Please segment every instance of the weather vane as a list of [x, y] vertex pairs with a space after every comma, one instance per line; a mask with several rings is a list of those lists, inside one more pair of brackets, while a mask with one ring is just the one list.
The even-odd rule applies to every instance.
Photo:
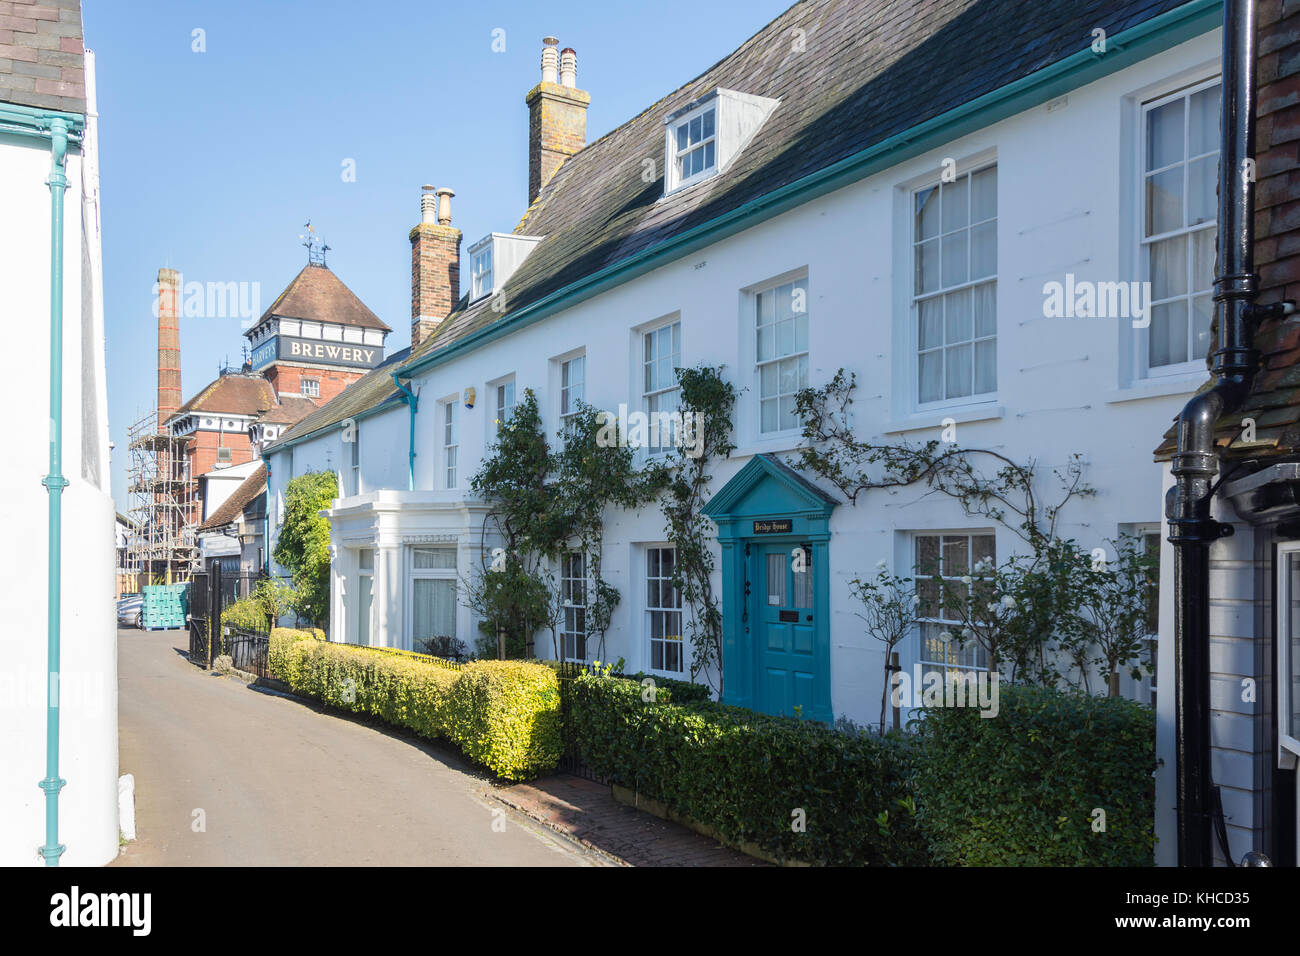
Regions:
[[330, 248], [308, 220], [305, 226], [307, 232], [298, 237], [303, 240], [303, 244], [308, 250], [309, 264], [325, 266], [325, 254]]

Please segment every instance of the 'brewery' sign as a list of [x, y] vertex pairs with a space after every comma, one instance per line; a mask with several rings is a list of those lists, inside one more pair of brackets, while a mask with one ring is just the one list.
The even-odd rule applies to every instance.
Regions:
[[252, 353], [251, 361], [254, 368], [260, 368], [276, 360], [320, 363], [351, 367], [373, 368], [383, 360], [383, 349], [379, 346], [365, 346], [354, 344], [278, 335], [258, 346]]

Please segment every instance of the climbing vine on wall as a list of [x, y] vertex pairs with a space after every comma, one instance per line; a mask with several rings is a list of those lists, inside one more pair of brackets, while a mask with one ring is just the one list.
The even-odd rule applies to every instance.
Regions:
[[471, 489], [491, 507], [484, 523], [483, 540], [494, 530], [502, 545], [499, 549], [483, 549], [483, 565], [474, 579], [464, 584], [468, 604], [493, 631], [500, 625], [513, 654], [526, 653], [538, 628], [549, 627], [554, 637], [566, 600], [548, 566], [574, 550], [584, 555], [585, 587], [575, 603], [581, 603], [588, 657], [604, 655], [604, 640], [621, 595], [603, 576], [604, 519], [608, 507], [635, 510], [656, 497], [668, 479], [662, 464], [636, 467], [635, 450], [609, 421], [609, 416], [582, 402], [566, 420], [553, 449], [547, 441], [534, 393], [527, 389], [471, 482]]
[[707, 501], [712, 475], [718, 461], [728, 458], [736, 446], [732, 437], [732, 418], [737, 394], [734, 386], [722, 378], [722, 368], [703, 366], [677, 369], [685, 435], [669, 455], [671, 474], [662, 503], [668, 539], [676, 551], [671, 582], [681, 595], [684, 607], [684, 629], [692, 647], [690, 673], [693, 680], [703, 673], [716, 678], [715, 687], [720, 697], [723, 691], [722, 658], [722, 612], [711, 582], [715, 561], [710, 546], [713, 536], [709, 521], [700, 511]]
[[[1064, 467], [1052, 470], [1058, 490], [1048, 499], [1040, 492], [1035, 461], [1018, 462], [992, 449], [960, 447], [952, 434], [922, 443], [877, 443], [860, 439], [854, 431], [852, 411], [855, 376], [840, 369], [826, 386], [804, 389], [795, 396], [804, 443], [798, 454], [797, 465], [834, 486], [852, 504], [869, 492], [918, 487], [956, 499], [968, 516], [987, 518], [1011, 530], [1028, 545], [1028, 552], [996, 564], [990, 561], [955, 579], [923, 566], [915, 569], [921, 617], [934, 616], [939, 606], [958, 622], [951, 637], [958, 644], [973, 643], [983, 648], [992, 669], [1007, 666], [1011, 679], [1049, 685], [1072, 681], [1089, 690], [1089, 670], [1100, 667], [1111, 694], [1118, 694], [1118, 673], [1139, 659], [1154, 579], [1150, 560], [1125, 539], [1111, 543], [1113, 548], [1087, 549], [1060, 534], [1060, 514], [1070, 501], [1097, 493], [1085, 480], [1083, 458], [1073, 454]], [[1075, 675], [1061, 673], [1058, 663], [1072, 663]], [[858, 592], [855, 597], [866, 601], [871, 595]]]

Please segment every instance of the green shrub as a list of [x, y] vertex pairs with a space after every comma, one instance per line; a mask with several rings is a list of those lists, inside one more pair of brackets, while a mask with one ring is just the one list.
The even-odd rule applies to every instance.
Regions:
[[273, 628], [270, 633], [268, 645], [268, 667], [271, 677], [292, 685], [296, 674], [298, 658], [289, 653], [290, 648], [299, 641], [311, 639], [324, 640], [324, 632], [318, 629]]
[[[1033, 687], [1001, 686], [998, 716], [982, 719], [974, 708], [933, 708], [920, 723], [915, 778], [919, 824], [927, 835], [936, 862], [953, 865], [1059, 865], [1152, 866], [1154, 835], [1154, 718], [1150, 708], [1125, 699], [1097, 697]], [[1094, 831], [1094, 809], [1105, 811], [1105, 831]]]
[[712, 700], [711, 690], [708, 685], [668, 678], [655, 674], [639, 673], [618, 675], [639, 684], [647, 678], [653, 679], [656, 692], [656, 700], [663, 700], [662, 695], [666, 689], [669, 695], [668, 700], [683, 705], [708, 702]]
[[260, 601], [252, 597], [246, 597], [230, 604], [222, 610], [221, 617], [222, 626], [235, 626], [265, 632], [268, 626], [269, 619], [265, 609]]
[[452, 687], [448, 719], [450, 735], [469, 758], [507, 779], [527, 779], [552, 770], [558, 762], [562, 747], [558, 680], [550, 669], [523, 661], [476, 661], [465, 665]]
[[[654, 704], [643, 701], [640, 685], [626, 680], [584, 675], [571, 682], [570, 729], [588, 766], [602, 776], [654, 799], [712, 829], [719, 838], [734, 845], [751, 843], [780, 858], [832, 864], [920, 865], [926, 862], [923, 840], [916, 828], [904, 781], [911, 756], [906, 738], [841, 734], [819, 723], [766, 715], [720, 704], [673, 704], [658, 693]], [[797, 826], [802, 809], [803, 833]]]
[[460, 668], [420, 655], [302, 639], [311, 634], [278, 629], [272, 635], [272, 673], [286, 680], [295, 692], [342, 710], [372, 716], [427, 738], [443, 738], [459, 746], [466, 756], [499, 776], [511, 780], [527, 779], [553, 770], [561, 753], [559, 695], [555, 672], [535, 664], [513, 661], [472, 662]]

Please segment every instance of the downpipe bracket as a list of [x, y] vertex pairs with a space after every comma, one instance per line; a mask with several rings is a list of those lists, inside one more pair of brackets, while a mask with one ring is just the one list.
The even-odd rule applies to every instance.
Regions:
[[1197, 543], [1209, 543], [1219, 539], [1233, 536], [1235, 532], [1233, 525], [1210, 518], [1200, 519], [1179, 519], [1169, 518], [1170, 532], [1167, 540], [1174, 544]]

